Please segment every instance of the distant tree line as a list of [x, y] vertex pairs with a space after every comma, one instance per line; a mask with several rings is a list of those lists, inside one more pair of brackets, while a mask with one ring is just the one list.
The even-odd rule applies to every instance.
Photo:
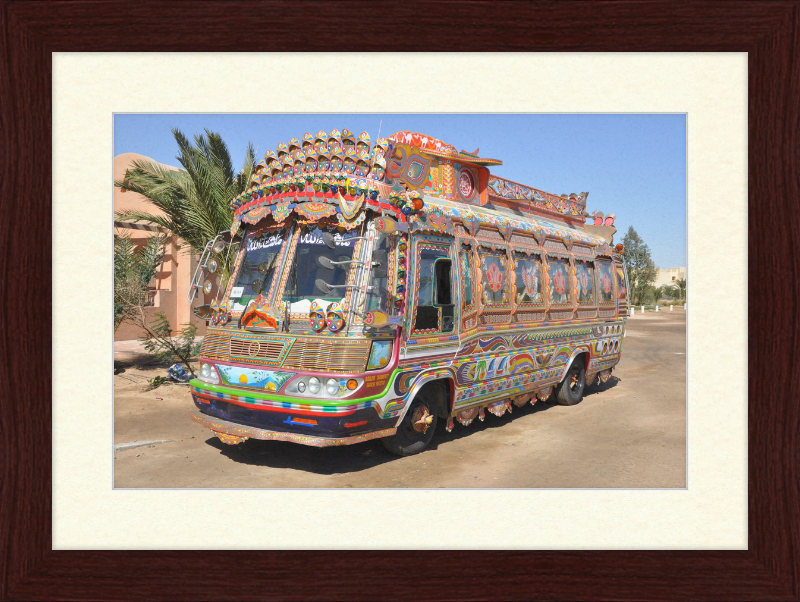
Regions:
[[676, 280], [674, 285], [653, 286], [658, 274], [658, 269], [653, 262], [649, 248], [631, 225], [622, 241], [624, 248], [624, 259], [628, 274], [630, 289], [630, 297], [632, 305], [642, 305], [646, 303], [657, 303], [660, 299], [684, 302], [686, 293], [686, 279]]

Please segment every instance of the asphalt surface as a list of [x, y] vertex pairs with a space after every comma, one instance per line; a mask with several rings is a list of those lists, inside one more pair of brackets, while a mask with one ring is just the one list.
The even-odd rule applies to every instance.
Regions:
[[684, 309], [638, 314], [628, 320], [627, 336], [623, 339], [622, 359], [608, 383], [587, 389], [582, 403], [569, 407], [536, 402], [498, 418], [487, 412], [484, 423], [476, 419], [468, 428], [457, 423], [449, 434], [441, 419], [429, 448], [415, 456], [403, 458], [389, 454], [378, 440], [334, 448], [314, 448], [286, 442], [251, 440], [237, 446], [228, 446], [189, 419], [194, 409], [187, 386], [165, 385], [143, 393], [135, 382], [165, 374], [164, 368], [142, 365], [140, 355], [123, 364], [125, 371], [115, 376], [115, 446], [127, 446], [115, 452], [114, 485], [118, 488], [512, 488], [683, 488], [686, 484], [686, 318]]

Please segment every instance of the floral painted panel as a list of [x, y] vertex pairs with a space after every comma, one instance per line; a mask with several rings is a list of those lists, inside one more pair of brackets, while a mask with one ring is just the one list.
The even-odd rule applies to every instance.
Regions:
[[517, 253], [515, 257], [516, 287], [516, 303], [539, 303], [542, 301], [541, 260], [538, 256], [528, 256], [524, 254]]
[[569, 303], [571, 294], [570, 290], [569, 263], [567, 260], [553, 257], [548, 257], [548, 263], [549, 285], [549, 294], [551, 303], [556, 304], [565, 304]]
[[594, 304], [595, 300], [594, 279], [594, 266], [590, 263], [580, 261], [576, 263], [577, 286], [578, 302], [582, 304]]
[[621, 300], [625, 300], [627, 295], [627, 291], [625, 285], [625, 279], [623, 270], [617, 266], [617, 282], [618, 298]]
[[506, 282], [506, 269], [503, 257], [499, 252], [492, 252], [481, 249], [482, 294], [482, 300], [485, 305], [498, 305], [508, 303], [508, 296]]
[[463, 315], [471, 313], [474, 308], [475, 302], [473, 267], [473, 258], [471, 250], [468, 246], [463, 245], [459, 254], [460, 270], [463, 295], [462, 301], [463, 305]]
[[614, 281], [613, 282], [614, 277], [611, 264], [604, 262], [598, 262], [598, 276], [600, 303], [613, 303], [614, 301], [613, 289]]

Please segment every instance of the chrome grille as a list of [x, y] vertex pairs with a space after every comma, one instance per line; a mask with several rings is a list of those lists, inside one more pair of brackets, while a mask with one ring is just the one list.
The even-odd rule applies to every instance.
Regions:
[[290, 341], [287, 339], [283, 339], [272, 337], [262, 337], [244, 338], [234, 337], [230, 339], [230, 357], [245, 361], [275, 366], [279, 366], [284, 355], [284, 351], [287, 345]]
[[369, 340], [344, 340], [306, 339], [298, 338], [293, 344], [282, 367], [300, 370], [353, 373], [364, 371], [368, 357], [371, 344]]
[[227, 332], [209, 328], [203, 339], [201, 347], [200, 356], [205, 358], [212, 359], [223, 360], [227, 359], [228, 344], [230, 336]]

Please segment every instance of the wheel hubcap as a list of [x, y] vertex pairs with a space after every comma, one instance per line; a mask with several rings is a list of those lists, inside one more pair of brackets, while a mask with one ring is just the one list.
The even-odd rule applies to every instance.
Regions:
[[413, 428], [416, 432], [425, 433], [429, 427], [433, 420], [433, 415], [430, 414], [425, 406], [420, 406], [415, 409], [411, 419], [411, 421]]
[[571, 390], [574, 391], [580, 388], [580, 375], [577, 370], [573, 370], [570, 374], [570, 383], [569, 385]]

